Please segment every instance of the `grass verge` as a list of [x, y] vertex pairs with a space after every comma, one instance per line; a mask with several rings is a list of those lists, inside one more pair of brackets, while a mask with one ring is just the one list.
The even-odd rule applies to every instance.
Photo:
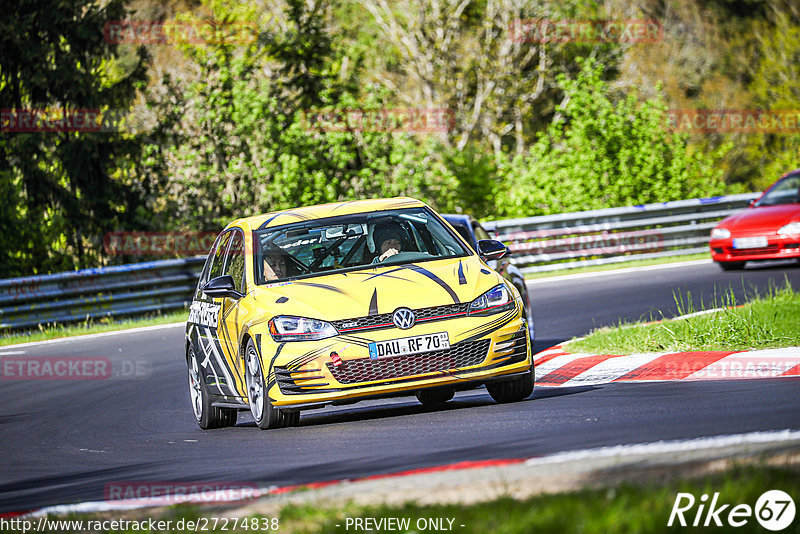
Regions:
[[626, 262], [613, 264], [574, 268], [572, 269], [525, 274], [525, 278], [529, 280], [584, 273], [610, 271], [628, 268], [656, 265], [667, 264], [710, 259], [710, 253], [699, 253], [695, 254], [640, 260], [634, 260]]
[[186, 321], [188, 317], [188, 310], [180, 310], [172, 313], [153, 315], [147, 315], [142, 317], [123, 319], [106, 318], [97, 320], [88, 320], [80, 323], [64, 324], [40, 325], [39, 329], [7, 333], [0, 335], [0, 346], [75, 336], [149, 326], [167, 324]]
[[[225, 513], [188, 505], [178, 505], [161, 514], [159, 520], [170, 521], [170, 528], [160, 529], [160, 533], [194, 532], [189, 522], [205, 525], [204, 532], [273, 532], [290, 533], [411, 532], [446, 531], [462, 533], [495, 534], [545, 532], [599, 534], [623, 532], [652, 533], [684, 531], [676, 517], [672, 527], [667, 526], [678, 493], [689, 493], [695, 497], [695, 505], [684, 513], [686, 524], [691, 527], [700, 508], [702, 495], [712, 496], [718, 492], [717, 506], [728, 505], [719, 516], [722, 528], [710, 520], [712, 531], [765, 532], [754, 514], [741, 526], [733, 529], [727, 522], [728, 514], [735, 505], [748, 505], [755, 515], [756, 503], [765, 491], [778, 489], [796, 498], [800, 493], [800, 470], [796, 464], [787, 463], [778, 467], [758, 464], [735, 464], [722, 472], [689, 479], [652, 480], [645, 483], [604, 484], [602, 474], [590, 482], [596, 488], [536, 496], [519, 500], [509, 496], [467, 506], [459, 504], [422, 505], [413, 503], [396, 506], [364, 506], [346, 502], [321, 506], [317, 504], [289, 505], [282, 508], [277, 518], [254, 515], [237, 520], [236, 527], [232, 519], [224, 520]], [[99, 514], [75, 514], [59, 519], [79, 521], [102, 520], [111, 517], [109, 513]], [[800, 522], [796, 518], [783, 533], [800, 533]], [[134, 527], [105, 532], [143, 532]], [[709, 506], [706, 501], [700, 521], [703, 526]], [[77, 532], [61, 525], [60, 533]], [[8, 532], [23, 532], [11, 528]]]
[[[770, 287], [766, 293], [745, 304], [738, 302], [732, 290], [716, 297], [709, 308], [719, 311], [652, 323], [621, 323], [617, 326], [597, 329], [584, 338], [570, 343], [569, 350], [573, 352], [602, 353], [674, 352], [702, 350], [738, 350], [780, 348], [800, 345], [800, 294], [795, 293], [788, 281], [782, 288]], [[675, 296], [679, 315], [698, 313], [693, 304], [691, 293]], [[704, 308], [702, 301], [699, 307]]]

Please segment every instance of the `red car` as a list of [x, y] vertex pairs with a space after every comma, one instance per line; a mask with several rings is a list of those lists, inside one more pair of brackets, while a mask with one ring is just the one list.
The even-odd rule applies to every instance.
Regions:
[[724, 270], [742, 269], [746, 261], [800, 258], [800, 168], [786, 174], [768, 189], [746, 209], [722, 220], [711, 232], [710, 246], [712, 258]]

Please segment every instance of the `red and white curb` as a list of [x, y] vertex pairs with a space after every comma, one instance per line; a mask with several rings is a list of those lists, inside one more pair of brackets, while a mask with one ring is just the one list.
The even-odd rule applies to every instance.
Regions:
[[688, 380], [713, 380], [800, 377], [800, 347], [747, 351], [705, 351], [670, 353], [648, 353], [625, 355], [602, 355], [567, 352], [563, 346], [555, 346], [534, 355], [536, 384], [540, 386], [568, 386], [605, 384], [619, 382], [642, 382]]

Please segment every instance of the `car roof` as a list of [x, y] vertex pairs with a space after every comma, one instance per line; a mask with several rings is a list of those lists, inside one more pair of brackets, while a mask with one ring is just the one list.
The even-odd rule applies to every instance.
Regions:
[[471, 216], [462, 214], [442, 214], [442, 217], [446, 220], [451, 223], [455, 223], [462, 224], [468, 227], [471, 225]]
[[396, 198], [358, 200], [324, 204], [278, 211], [236, 220], [229, 225], [247, 226], [259, 229], [273, 227], [296, 222], [320, 219], [335, 216], [411, 207], [425, 207], [426, 204], [416, 199], [405, 197], [394, 197]]

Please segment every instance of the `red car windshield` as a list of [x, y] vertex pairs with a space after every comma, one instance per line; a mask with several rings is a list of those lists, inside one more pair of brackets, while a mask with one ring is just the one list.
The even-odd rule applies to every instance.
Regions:
[[756, 207], [765, 206], [800, 203], [800, 173], [787, 176], [780, 180], [763, 195], [755, 204]]

